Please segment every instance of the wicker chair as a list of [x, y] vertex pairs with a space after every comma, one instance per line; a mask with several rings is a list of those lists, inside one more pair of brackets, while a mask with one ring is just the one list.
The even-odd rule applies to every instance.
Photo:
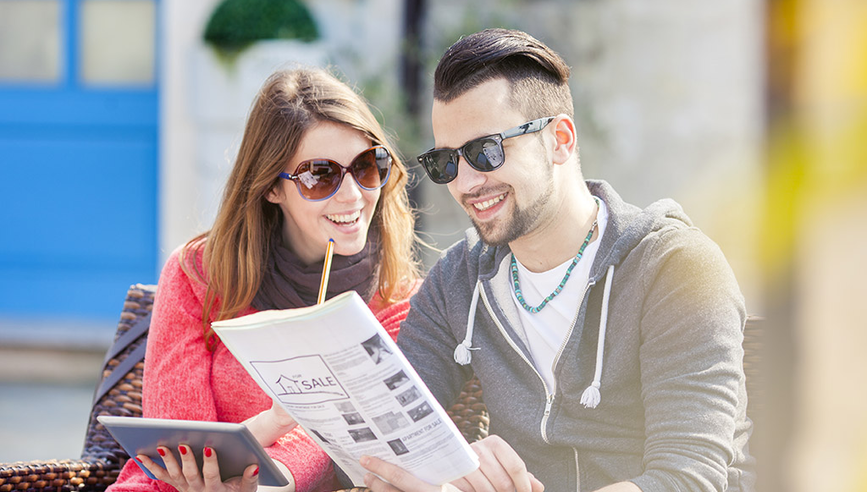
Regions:
[[[138, 284], [130, 287], [123, 307], [114, 342], [106, 354], [101, 380], [96, 390], [83, 451], [80, 459], [71, 459], [5, 463], [0, 463], [0, 492], [65, 492], [70, 491], [87, 492], [102, 491], [115, 482], [121, 469], [129, 457], [95, 418], [100, 415], [142, 416], [142, 380], [146, 342], [156, 286]], [[448, 412], [466, 438], [471, 442], [487, 437], [488, 417], [478, 381], [474, 379], [467, 384], [458, 402]], [[366, 489], [351, 489], [357, 491]]]

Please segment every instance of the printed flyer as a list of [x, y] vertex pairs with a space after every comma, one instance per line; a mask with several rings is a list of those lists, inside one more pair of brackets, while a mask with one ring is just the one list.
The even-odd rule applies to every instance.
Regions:
[[432, 484], [441, 485], [466, 475], [478, 467], [478, 458], [444, 410], [435, 399], [358, 294], [350, 291], [317, 305], [298, 309], [264, 311], [233, 319], [214, 322], [212, 326], [223, 342], [261, 387], [286, 410], [347, 474], [356, 486], [363, 486], [362, 478], [367, 471], [357, 463], [362, 455], [375, 456], [400, 466], [420, 479]]

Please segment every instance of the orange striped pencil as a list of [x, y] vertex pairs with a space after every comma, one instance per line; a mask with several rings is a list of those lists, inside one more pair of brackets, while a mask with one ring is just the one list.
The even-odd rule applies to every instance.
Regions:
[[327, 246], [324, 263], [317, 304], [321, 304], [325, 299], [325, 298], [330, 271], [333, 253], [334, 243], [334, 239], [329, 239]]

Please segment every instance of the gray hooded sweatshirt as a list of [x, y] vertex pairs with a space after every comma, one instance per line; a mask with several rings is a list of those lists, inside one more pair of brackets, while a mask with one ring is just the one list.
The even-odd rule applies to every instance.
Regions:
[[[555, 388], [548, 387], [534, 366], [510, 287], [508, 246], [488, 247], [469, 229], [467, 237], [444, 252], [412, 300], [410, 313], [402, 324], [397, 343], [441, 404], [448, 407], [474, 373], [480, 379], [490, 417], [490, 433], [499, 435], [515, 449], [548, 492], [591, 491], [618, 481], [632, 481], [644, 491], [753, 491], [755, 482], [754, 461], [747, 448], [752, 425], [747, 416], [742, 341], [745, 312], [744, 301], [732, 272], [720, 249], [693, 225], [676, 202], [662, 199], [643, 210], [624, 202], [605, 181], [588, 181], [591, 193], [606, 202], [610, 218], [594, 262], [583, 299], [554, 363]], [[468, 365], [456, 364], [456, 346], [465, 345], [471, 359]]]

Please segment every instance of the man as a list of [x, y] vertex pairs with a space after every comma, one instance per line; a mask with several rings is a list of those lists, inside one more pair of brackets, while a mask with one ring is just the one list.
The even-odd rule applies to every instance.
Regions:
[[[675, 202], [663, 199], [642, 210], [626, 203], [606, 182], [584, 180], [580, 168], [567, 66], [560, 56], [526, 33], [493, 28], [461, 39], [448, 49], [436, 68], [432, 120], [436, 148], [418, 157], [432, 180], [446, 185], [474, 223], [466, 238], [449, 249], [432, 269], [416, 297], [398, 336], [399, 346], [441, 403], [447, 407], [473, 373], [480, 379], [491, 420], [489, 438], [473, 445], [481, 459], [480, 469], [453, 484], [465, 490], [574, 491], [753, 491], [755, 476], [747, 443], [751, 425], [747, 418], [741, 342], [745, 315], [744, 301], [731, 270], [719, 248], [696, 228]], [[425, 490], [429, 487], [392, 465], [365, 456], [361, 463], [391, 484], [369, 474], [367, 484], [375, 490]]]

